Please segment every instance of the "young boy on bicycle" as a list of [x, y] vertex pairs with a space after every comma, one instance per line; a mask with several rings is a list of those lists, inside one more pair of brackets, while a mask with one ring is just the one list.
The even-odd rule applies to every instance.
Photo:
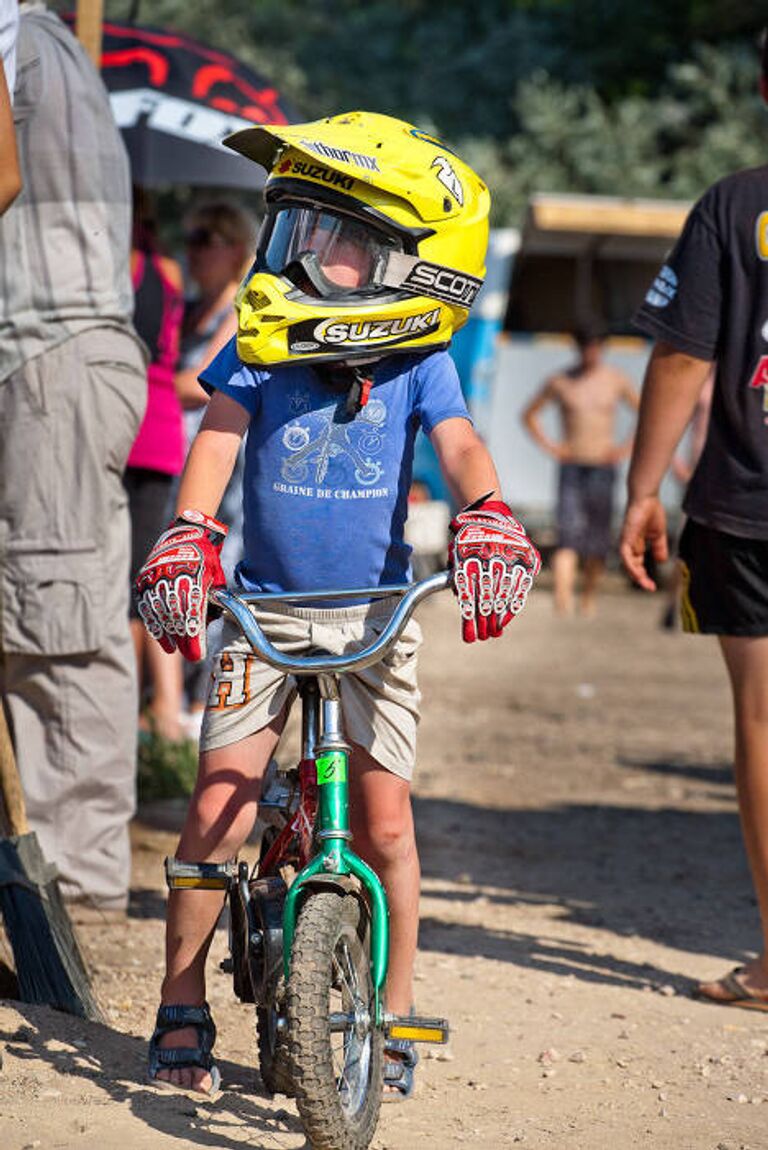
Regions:
[[[249, 129], [230, 138], [229, 145], [267, 168], [266, 211], [255, 262], [238, 295], [239, 334], [200, 376], [212, 397], [181, 482], [177, 519], [152, 550], [136, 582], [139, 610], [149, 630], [166, 647], [194, 660], [204, 657], [207, 590], [224, 583], [218, 556], [227, 529], [214, 519], [243, 435], [248, 431], [244, 485], [244, 554], [237, 573], [242, 588], [267, 592], [394, 585], [408, 580], [410, 550], [403, 537], [416, 428], [428, 434], [460, 512], [451, 523], [451, 555], [465, 641], [496, 637], [524, 604], [540, 557], [499, 495], [497, 471], [469, 419], [447, 346], [481, 287], [487, 241], [489, 194], [478, 176], [440, 143], [405, 123], [381, 115], [354, 113], [308, 124]], [[406, 1016], [412, 1006], [412, 974], [417, 942], [420, 876], [410, 799], [419, 700], [415, 660], [421, 632], [412, 620], [391, 657], [341, 682], [345, 729], [353, 747], [350, 793], [355, 850], [380, 874], [391, 913], [391, 958], [387, 983], [387, 1010]], [[217, 655], [201, 737], [199, 776], [176, 853], [185, 862], [223, 862], [237, 856], [255, 822], [263, 773], [280, 737], [296, 685], [252, 655], [242, 639], [228, 644]], [[205, 960], [222, 904], [221, 892], [170, 890], [167, 922], [167, 964], [158, 1023], [150, 1048], [151, 1078], [208, 1094], [220, 1081], [210, 1054], [215, 1032], [205, 1001]], [[258, 611], [267, 635], [295, 651], [318, 645], [335, 652], [363, 645], [391, 607], [378, 604]], [[414, 1053], [390, 1045], [385, 1076], [389, 1091], [399, 1098], [412, 1093]]]

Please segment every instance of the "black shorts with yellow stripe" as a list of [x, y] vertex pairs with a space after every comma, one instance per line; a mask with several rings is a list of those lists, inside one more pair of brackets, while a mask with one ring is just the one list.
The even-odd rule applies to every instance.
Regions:
[[679, 543], [679, 558], [682, 574], [681, 615], [682, 627], [685, 632], [738, 636], [768, 636], [768, 540], [737, 537], [689, 520], [684, 527]]

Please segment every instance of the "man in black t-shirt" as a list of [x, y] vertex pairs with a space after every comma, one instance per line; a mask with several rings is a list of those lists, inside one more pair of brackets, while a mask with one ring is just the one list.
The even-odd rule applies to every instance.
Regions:
[[[760, 957], [715, 982], [700, 984], [698, 995], [719, 1003], [768, 1010], [768, 166], [734, 174], [713, 185], [693, 208], [678, 243], [651, 286], [634, 322], [656, 340], [646, 373], [639, 421], [628, 479], [628, 500], [620, 547], [623, 562], [633, 579], [646, 590], [656, 589], [645, 567], [646, 546], [657, 561], [667, 560], [667, 521], [657, 492], [713, 364], [715, 384], [707, 438], [683, 503], [688, 519], [679, 544], [683, 584], [682, 618], [684, 630], [718, 635], [733, 691], [736, 734], [735, 769], [744, 837], [761, 916], [763, 939]], [[760, 91], [768, 103], [768, 44], [764, 41]]]

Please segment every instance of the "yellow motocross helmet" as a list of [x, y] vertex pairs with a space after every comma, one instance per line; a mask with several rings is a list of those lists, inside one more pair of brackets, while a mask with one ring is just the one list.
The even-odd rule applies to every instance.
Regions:
[[263, 166], [269, 172], [265, 188], [266, 216], [258, 240], [256, 260], [235, 298], [239, 317], [237, 349], [242, 361], [263, 365], [369, 359], [386, 354], [445, 346], [465, 321], [484, 279], [490, 199], [488, 189], [474, 172], [437, 139], [402, 121], [380, 114], [354, 112], [303, 124], [270, 125], [238, 131], [223, 143]]

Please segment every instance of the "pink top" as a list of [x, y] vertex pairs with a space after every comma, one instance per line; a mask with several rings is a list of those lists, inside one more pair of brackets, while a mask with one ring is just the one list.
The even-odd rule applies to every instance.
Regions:
[[175, 476], [182, 470], [184, 459], [184, 439], [182, 411], [174, 386], [174, 376], [179, 354], [179, 338], [183, 307], [182, 291], [168, 280], [157, 254], [139, 252], [133, 275], [135, 299], [134, 322], [137, 331], [149, 347], [151, 359], [148, 371], [148, 399], [145, 415], [127, 462], [128, 467], [156, 470]]

